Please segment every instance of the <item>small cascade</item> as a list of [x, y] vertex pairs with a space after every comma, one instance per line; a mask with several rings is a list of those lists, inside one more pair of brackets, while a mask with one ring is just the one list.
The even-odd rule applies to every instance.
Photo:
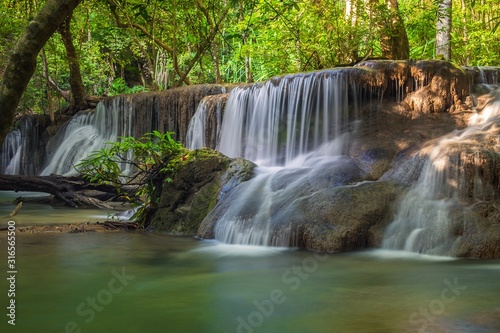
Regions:
[[253, 161], [259, 165], [256, 177], [241, 185], [230, 206], [217, 221], [214, 232], [216, 240], [232, 244], [286, 246], [298, 246], [296, 232], [290, 226], [282, 225], [277, 229], [273, 218], [278, 207], [303, 195], [309, 195], [323, 186], [337, 186], [352, 181], [351, 175], [334, 176], [340, 169], [340, 165], [345, 166], [347, 162], [342, 157], [346, 152], [349, 136], [355, 129], [358, 100], [361, 88], [349, 80], [349, 75], [341, 71], [325, 71], [305, 75], [287, 76], [251, 86], [233, 89], [227, 101], [218, 147], [221, 152], [232, 157], [243, 157]]
[[2, 151], [2, 168], [1, 172], [4, 174], [20, 174], [22, 149], [23, 147], [22, 133], [19, 129], [15, 129], [7, 134], [3, 144]]
[[206, 147], [205, 140], [205, 135], [207, 112], [208, 104], [206, 99], [203, 99], [197, 108], [195, 113], [192, 118], [191, 118], [186, 136], [186, 147], [191, 150], [194, 150], [199, 148]]
[[70, 122], [62, 129], [59, 132], [56, 138], [55, 149], [53, 152], [49, 152], [49, 162], [39, 175], [57, 174], [66, 175], [73, 175], [77, 173], [74, 167], [84, 158], [94, 151], [104, 148], [108, 142], [116, 142], [120, 136], [131, 136], [135, 134], [133, 130], [133, 111], [132, 104], [125, 98], [114, 98], [109, 108], [103, 103], [99, 103], [95, 112], [84, 112], [72, 118]]
[[485, 72], [483, 68], [479, 67], [478, 66], [479, 76], [479, 84], [488, 84], [488, 80]]
[[349, 83], [349, 76], [340, 71], [326, 71], [323, 72], [277, 78], [262, 84], [233, 89], [228, 99], [218, 149], [223, 153], [232, 157], [243, 157], [264, 166], [285, 165], [297, 157], [314, 150], [349, 130], [348, 116], [355, 117], [354, 113], [349, 114], [350, 107], [355, 108], [359, 86]]
[[193, 150], [205, 147], [215, 149], [216, 147], [222, 124], [223, 111], [227, 98], [227, 94], [222, 94], [218, 95], [205, 96], [198, 105], [194, 114], [190, 120], [186, 136], [186, 148]]
[[500, 150], [500, 142], [498, 138], [500, 121], [500, 93], [498, 89], [494, 94], [497, 98], [481, 111], [470, 118], [468, 125], [464, 130], [454, 132], [440, 139], [428, 152], [428, 159], [417, 182], [407, 193], [404, 197], [394, 220], [385, 233], [383, 247], [387, 249], [403, 250], [429, 254], [446, 255], [455, 241], [451, 231], [455, 208], [460, 208], [460, 201], [467, 198], [472, 199], [485, 200], [495, 195], [495, 189], [490, 188], [479, 176], [480, 173], [488, 174], [479, 170], [481, 166], [480, 155], [485, 152], [493, 152], [497, 154]]
[[[273, 172], [263, 172], [261, 169], [261, 174], [255, 177], [232, 205], [220, 220], [215, 229], [215, 238], [225, 243], [232, 244], [261, 245], [269, 245], [270, 215], [270, 208], [272, 201], [271, 183]], [[256, 197], [255, 193], [262, 193]], [[258, 209], [247, 209], [250, 207]]]
[[334, 140], [313, 152], [298, 157], [285, 166], [265, 167], [256, 168], [256, 177], [238, 186], [230, 204], [219, 217], [214, 232], [215, 239], [230, 244], [236, 244], [287, 247], [299, 247], [298, 229], [285, 219], [276, 218], [289, 203], [311, 195], [325, 187], [334, 187], [348, 184], [354, 181], [357, 176], [356, 171], [352, 172], [352, 165], [349, 159], [341, 154], [348, 139], [347, 135]]
[[46, 119], [42, 116], [25, 116], [18, 120], [18, 124], [17, 128], [8, 133], [2, 146], [1, 161], [1, 172], [5, 174], [34, 175], [38, 173], [44, 160], [45, 149], [42, 138], [42, 134]]

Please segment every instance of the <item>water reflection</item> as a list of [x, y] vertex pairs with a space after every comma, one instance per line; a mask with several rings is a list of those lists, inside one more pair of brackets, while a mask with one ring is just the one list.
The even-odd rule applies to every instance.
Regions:
[[[421, 311], [427, 309], [434, 320], [424, 323], [430, 332], [498, 332], [500, 308], [499, 261], [456, 260], [438, 260], [434, 258], [394, 256], [378, 251], [367, 251], [348, 254], [317, 254], [293, 249], [241, 248], [193, 239], [134, 232], [130, 233], [39, 234], [17, 234], [18, 264], [18, 318], [16, 329], [20, 332], [64, 332], [67, 322], [74, 322], [82, 332], [228, 332], [371, 332], [418, 332], [423, 326]], [[438, 305], [447, 282], [467, 287], [451, 302], [445, 303], [442, 312]], [[109, 282], [123, 271], [125, 275], [135, 277], [118, 293], [109, 293]], [[90, 322], [88, 298], [104, 302]], [[2, 232], [0, 241], [4, 244], [6, 234]], [[87, 310], [85, 315], [77, 311], [79, 304], [81, 310]], [[5, 271], [5, 264], [2, 260], [0, 268]], [[0, 287], [5, 290], [5, 282], [1, 281]]]
[[38, 225], [92, 222], [104, 221], [122, 212], [117, 210], [93, 209], [78, 209], [62, 206], [54, 206], [46, 204], [39, 204], [30, 202], [26, 202], [15, 216], [10, 218], [9, 215], [17, 205], [13, 202], [17, 197], [32, 198], [41, 198], [49, 196], [45, 193], [25, 192], [0, 191], [0, 228], [5, 227], [7, 222], [11, 219], [15, 221], [18, 227]]

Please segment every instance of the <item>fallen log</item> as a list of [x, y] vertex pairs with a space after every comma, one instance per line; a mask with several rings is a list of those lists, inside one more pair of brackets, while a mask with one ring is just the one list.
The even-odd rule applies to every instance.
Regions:
[[122, 187], [119, 195], [115, 187], [111, 185], [102, 185], [90, 183], [79, 177], [66, 177], [59, 175], [42, 176], [20, 175], [0, 175], [0, 190], [41, 192], [50, 194], [66, 205], [77, 208], [87, 208], [91, 207], [100, 208], [112, 208], [107, 202], [114, 200], [119, 201], [120, 194], [130, 196], [133, 191], [134, 187], [124, 188]]

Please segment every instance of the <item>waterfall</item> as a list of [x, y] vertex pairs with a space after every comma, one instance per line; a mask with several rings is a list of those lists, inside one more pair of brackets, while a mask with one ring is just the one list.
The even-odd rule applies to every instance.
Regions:
[[206, 147], [205, 138], [206, 121], [207, 115], [207, 110], [208, 106], [207, 99], [203, 99], [199, 104], [192, 118], [191, 118], [186, 136], [186, 148], [193, 150], [204, 147]]
[[[493, 146], [487, 149], [493, 149], [497, 154], [500, 150], [500, 143], [498, 139], [498, 126], [500, 122], [500, 90], [495, 91], [496, 99], [481, 111], [470, 118], [467, 127], [463, 130], [454, 132], [440, 139], [431, 149], [427, 160], [418, 181], [405, 195], [394, 220], [386, 231], [383, 243], [383, 248], [442, 255], [449, 251], [455, 240], [451, 231], [454, 207], [459, 207], [460, 201], [466, 192], [470, 192], [467, 196], [482, 200], [490, 194], [487, 187], [477, 175], [468, 178], [464, 170], [464, 159], [471, 156], [477, 170], [479, 163], [476, 159], [479, 152], [477, 147], [486, 142], [493, 142]], [[472, 182], [473, 189], [469, 189]]]
[[[2, 172], [14, 172], [18, 174], [43, 175], [54, 173], [69, 175], [75, 174], [74, 166], [93, 151], [104, 148], [108, 142], [116, 142], [120, 136], [133, 136], [138, 137], [153, 130], [175, 132], [175, 139], [185, 143], [188, 124], [201, 100], [209, 96], [214, 96], [208, 115], [206, 125], [210, 133], [214, 130], [218, 131], [218, 126], [221, 122], [222, 112], [220, 108], [226, 100], [221, 99], [218, 106], [216, 95], [223, 95], [227, 92], [226, 87], [221, 85], [194, 85], [160, 92], [117, 96], [105, 99], [98, 104], [95, 111], [82, 111], [61, 127], [54, 136], [47, 116], [34, 116], [24, 117], [17, 121], [16, 129], [4, 141], [1, 159]], [[211, 147], [215, 147], [216, 137], [206, 136], [205, 143]]]
[[235, 200], [231, 202], [229, 209], [219, 218], [215, 228], [215, 238], [225, 243], [254, 245], [297, 246], [295, 231], [286, 226], [281, 227], [278, 233], [272, 231], [271, 224], [273, 212], [279, 201], [288, 198], [294, 201], [294, 196], [299, 194], [308, 195], [326, 184], [331, 185], [325, 179], [336, 178], [330, 175], [320, 176], [334, 170], [339, 170], [336, 166], [345, 164], [345, 159], [340, 157], [345, 154], [349, 135], [355, 128], [353, 121], [357, 114], [357, 98], [361, 88], [349, 80], [349, 75], [341, 71], [325, 71], [313, 73], [276, 78], [264, 83], [232, 89], [226, 105], [218, 147], [221, 152], [231, 157], [243, 157], [253, 161], [259, 165], [256, 177], [241, 185]]
[[223, 112], [227, 97], [226, 93], [219, 95], [211, 95], [203, 98], [198, 105], [194, 114], [190, 120], [186, 136], [186, 148], [193, 150], [204, 147], [216, 148], [222, 124]]
[[45, 153], [45, 149], [42, 135], [44, 124], [47, 119], [43, 116], [26, 116], [21, 118], [17, 122], [17, 128], [8, 133], [2, 145], [1, 161], [1, 173], [6, 174], [33, 175], [38, 173], [44, 161]]
[[356, 96], [358, 87], [353, 84], [349, 85], [349, 76], [344, 74], [340, 71], [327, 71], [286, 77], [271, 80], [261, 85], [256, 85], [234, 89], [230, 94], [226, 107], [226, 111], [221, 131], [219, 150], [229, 156], [234, 157], [243, 157], [265, 166], [286, 165], [298, 156], [314, 150], [346, 131], [349, 107], [349, 94]]
[[72, 118], [70, 122], [58, 134], [57, 141], [54, 146], [56, 147], [54, 151], [48, 153], [50, 159], [45, 168], [41, 171], [40, 175], [58, 174], [65, 175], [75, 175], [77, 173], [74, 167], [76, 165], [91, 153], [106, 147], [107, 143], [117, 141], [120, 136], [130, 136], [134, 135], [132, 118], [134, 110], [131, 102], [125, 97], [113, 99], [111, 104], [108, 108], [104, 103], [99, 103], [94, 112], [84, 112]]
[[2, 151], [2, 174], [20, 174], [21, 162], [21, 158], [23, 147], [22, 133], [19, 129], [15, 129], [7, 134], [3, 144]]

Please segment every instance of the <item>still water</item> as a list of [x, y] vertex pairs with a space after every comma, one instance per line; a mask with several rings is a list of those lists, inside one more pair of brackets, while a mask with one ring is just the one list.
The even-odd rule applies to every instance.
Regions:
[[[0, 232], [0, 256], [1, 332], [98, 333], [170, 332], [175, 333], [234, 333], [352, 332], [371, 333], [404, 332], [468, 332], [487, 333], [500, 332], [500, 261], [485, 261], [413, 255], [394, 251], [367, 251], [343, 254], [318, 254], [292, 249], [226, 245], [215, 242], [141, 232], [117, 232], [68, 234], [60, 233], [29, 234], [18, 232], [16, 236], [16, 279], [15, 290], [16, 318], [15, 327], [8, 324], [7, 309], [8, 301], [6, 232]], [[36, 208], [26, 205], [14, 219], [17, 227], [29, 224], [30, 218], [40, 223], [52, 221], [50, 210], [36, 212]], [[94, 212], [66, 210], [61, 220], [77, 216], [80, 222]], [[0, 227], [6, 227], [8, 218], [0, 219]]]
[[[4, 332], [33, 332], [249, 332], [500, 332], [500, 261], [452, 260], [372, 251], [346, 254], [316, 255], [307, 251], [229, 246], [207, 241], [144, 233], [122, 233], [43, 234], [17, 234], [16, 327], [9, 327], [4, 313], [1, 326]], [[1, 233], [1, 252], [6, 252], [5, 233]], [[3, 278], [1, 285], [3, 300], [8, 287]], [[0, 265], [2, 273], [8, 270], [3, 259]], [[2, 301], [4, 312], [6, 301]]]
[[[25, 203], [14, 218], [18, 226], [28, 226], [48, 224], [58, 224], [102, 221], [122, 213], [122, 211], [114, 210], [84, 209], [76, 209], [64, 206], [53, 206], [46, 204], [40, 204], [30, 202]], [[0, 227], [4, 227], [9, 215], [17, 206], [13, 202], [16, 198], [21, 197], [29, 199], [47, 197], [48, 195], [43, 193], [29, 192], [0, 191], [0, 217], [2, 220]]]

